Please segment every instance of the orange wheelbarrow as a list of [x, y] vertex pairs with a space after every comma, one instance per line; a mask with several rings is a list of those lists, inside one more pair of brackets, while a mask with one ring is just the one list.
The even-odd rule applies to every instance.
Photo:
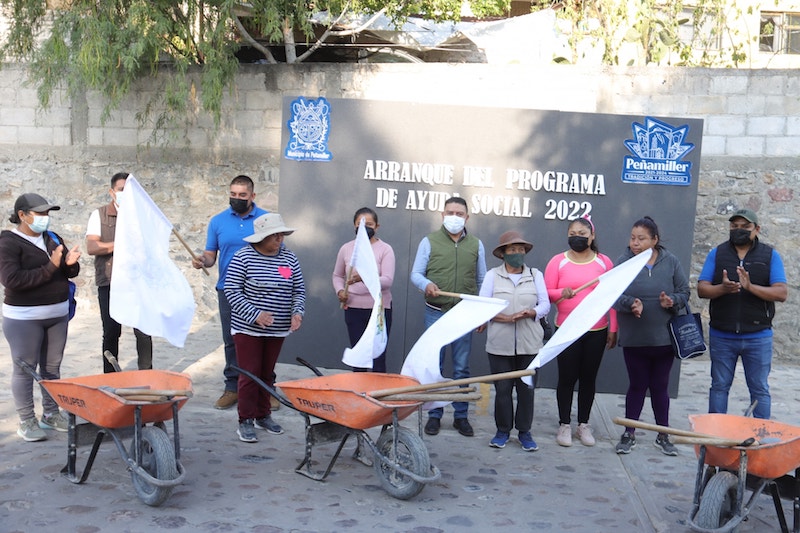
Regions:
[[[420, 385], [416, 379], [404, 375], [364, 372], [334, 374], [326, 377], [306, 361], [297, 360], [315, 372], [317, 377], [276, 383], [275, 387], [270, 386], [248, 371], [238, 368], [237, 370], [254, 381], [283, 404], [301, 413], [305, 419], [306, 455], [294, 471], [319, 482], [328, 476], [349, 437], [354, 435], [359, 441], [354, 457], [365, 464], [373, 466], [383, 488], [393, 497], [405, 500], [418, 495], [426, 484], [439, 479], [440, 471], [432, 465], [422, 437], [421, 420], [417, 433], [401, 426], [399, 422], [422, 407], [423, 402], [415, 400], [386, 401], [374, 398], [368, 392], [388, 388]], [[311, 469], [313, 446], [337, 442], [338, 446], [325, 471], [315, 471]], [[364, 430], [381, 425], [382, 430], [375, 443]], [[374, 459], [370, 460], [364, 452], [364, 445], [370, 449]], [[312, 417], [322, 420], [312, 422]]]
[[[794, 521], [792, 532], [800, 533], [800, 428], [775, 421], [725, 414], [688, 415], [693, 431], [735, 443], [740, 442], [748, 446], [715, 445], [712, 438], [708, 444], [696, 444], [695, 449], [698, 459], [698, 466], [692, 510], [689, 516], [689, 524], [692, 530], [705, 533], [712, 532], [724, 533], [734, 531], [747, 516], [756, 498], [765, 490], [772, 496], [781, 529], [784, 533], [789, 531], [780, 498], [793, 501]], [[745, 493], [748, 489], [752, 491], [750, 498], [745, 502]]]
[[[60, 472], [72, 482], [78, 484], [84, 483], [88, 477], [100, 445], [108, 435], [113, 439], [130, 472], [135, 490], [141, 501], [150, 506], [159, 506], [169, 497], [173, 488], [183, 481], [185, 474], [180, 458], [178, 411], [192, 394], [192, 381], [187, 374], [156, 370], [126, 371], [56, 380], [44, 380], [29, 366], [22, 363], [21, 367], [31, 375], [68, 415], [68, 462]], [[78, 446], [94, 442], [82, 474], [76, 469]], [[173, 439], [169, 438], [164, 421], [173, 420]], [[132, 442], [128, 449], [122, 441], [132, 435]], [[85, 423], [76, 423], [79, 416]]]

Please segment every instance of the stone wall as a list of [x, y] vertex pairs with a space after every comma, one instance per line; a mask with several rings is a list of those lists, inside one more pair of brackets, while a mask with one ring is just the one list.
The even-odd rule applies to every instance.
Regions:
[[[164, 76], [144, 81], [105, 123], [101, 122], [102, 101], [93, 93], [68, 98], [63, 92], [54, 96], [51, 110], [37, 110], [35, 88], [25, 85], [24, 68], [5, 64], [0, 88], [0, 205], [10, 206], [20, 192], [37, 191], [64, 207], [53, 223], [68, 242], [81, 242], [90, 211], [107, 200], [108, 178], [118, 170], [132, 171], [194, 249], [203, 248], [208, 218], [226, 206], [227, 185], [233, 176], [243, 172], [255, 178], [259, 204], [269, 209], [279, 209], [278, 194], [282, 97], [301, 95], [309, 97], [354, 98], [470, 106], [542, 109], [600, 113], [701, 118], [705, 120], [691, 279], [694, 288], [706, 252], [727, 236], [727, 214], [745, 205], [760, 212], [763, 240], [775, 244], [784, 257], [790, 288], [789, 302], [778, 305], [776, 324], [776, 357], [791, 359], [799, 336], [800, 301], [797, 297], [800, 234], [796, 231], [800, 186], [800, 80], [795, 71], [771, 71], [661, 68], [592, 68], [565, 66], [534, 68], [518, 65], [383, 64], [379, 65], [313, 64], [244, 66], [226, 103], [221, 128], [215, 132], [211, 119], [198, 114], [187, 127], [171, 132], [169, 147], [147, 148], [148, 130], [139, 129], [136, 114], [164, 82]], [[212, 280], [187, 267], [187, 277], [197, 293], [199, 316], [212, 316], [217, 303]], [[79, 296], [81, 308], [94, 308], [93, 280], [90, 256], [84, 256]], [[188, 253], [177, 242], [173, 244], [175, 261], [188, 266]], [[679, 238], [668, 234], [669, 221], [659, 221], [667, 240]], [[694, 299], [694, 306], [707, 312], [707, 303]]]

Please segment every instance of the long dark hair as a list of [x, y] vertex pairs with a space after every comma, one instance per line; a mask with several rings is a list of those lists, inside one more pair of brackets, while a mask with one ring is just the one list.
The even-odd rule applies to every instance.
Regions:
[[353, 219], [354, 225], [362, 215], [371, 215], [374, 220], [375, 224], [378, 224], [378, 216], [376, 212], [372, 209], [368, 207], [362, 207], [356, 211]]
[[662, 241], [657, 224], [655, 222], [650, 216], [645, 216], [638, 220], [633, 224], [633, 228], [639, 227], [644, 228], [653, 239], [657, 238], [659, 240], [655, 246], [656, 250], [659, 251], [663, 250], [664, 248], [661, 243]]

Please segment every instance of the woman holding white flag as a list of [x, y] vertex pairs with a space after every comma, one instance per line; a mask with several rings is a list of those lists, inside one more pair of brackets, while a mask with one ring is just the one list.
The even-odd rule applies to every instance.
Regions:
[[[532, 244], [524, 239], [518, 231], [507, 231], [500, 236], [500, 242], [493, 252], [494, 256], [503, 260], [503, 264], [487, 272], [480, 290], [479, 296], [501, 299], [508, 302], [508, 307], [491, 319], [488, 325], [486, 348], [491, 372], [496, 374], [526, 369], [543, 345], [543, 330], [539, 320], [549, 312], [550, 304], [542, 272], [525, 265], [525, 256], [532, 248]], [[520, 378], [495, 381], [495, 420], [497, 431], [489, 446], [496, 448], [504, 448], [509, 438], [512, 428], [517, 428], [519, 443], [525, 451], [535, 451], [539, 449], [531, 435], [534, 401], [534, 389], [525, 384]], [[515, 410], [513, 402], [513, 391], [516, 391], [517, 403]]]
[[[557, 358], [559, 376], [556, 392], [559, 416], [559, 428], [555, 439], [560, 446], [572, 446], [571, 414], [574, 386], [578, 383], [577, 429], [575, 434], [584, 446], [594, 446], [595, 440], [588, 422], [595, 395], [597, 376], [605, 349], [615, 346], [617, 334], [616, 313], [612, 308], [584, 334], [561, 353]], [[556, 328], [560, 326], [570, 314], [592, 291], [600, 276], [614, 267], [612, 261], [598, 251], [594, 225], [587, 215], [571, 222], [568, 228], [568, 250], [558, 254], [549, 261], [545, 271], [545, 280], [550, 300], [555, 302], [557, 307]]]
[[[629, 379], [625, 405], [626, 417], [638, 421], [649, 389], [656, 424], [667, 427], [669, 423], [669, 379], [675, 356], [668, 330], [669, 319], [686, 307], [689, 297], [689, 283], [677, 257], [662, 246], [658, 228], [652, 218], [646, 216], [633, 224], [628, 248], [617, 261], [622, 263], [649, 249], [653, 250], [652, 256], [634, 280], [627, 288], [614, 306], [618, 313], [620, 333], [619, 343], [623, 348], [623, 354]], [[627, 427], [615, 449], [618, 454], [628, 454], [636, 444], [634, 428]], [[678, 449], [670, 442], [667, 434], [659, 433], [654, 443], [665, 455], [673, 456], [678, 455]]]
[[[368, 326], [375, 302], [356, 269], [351, 266], [351, 258], [355, 248], [356, 240], [354, 239], [341, 246], [338, 252], [332, 276], [332, 283], [338, 299], [343, 310], [351, 348], [356, 346]], [[391, 289], [395, 272], [395, 257], [392, 246], [378, 238], [377, 233], [379, 226], [377, 213], [368, 207], [362, 207], [356, 211], [353, 220], [356, 234], [362, 217], [363, 219], [371, 247], [377, 264], [387, 337], [391, 330], [392, 316], [392, 302]], [[386, 372], [386, 350], [373, 361], [372, 372]], [[366, 371], [366, 368], [353, 367], [353, 371]]]

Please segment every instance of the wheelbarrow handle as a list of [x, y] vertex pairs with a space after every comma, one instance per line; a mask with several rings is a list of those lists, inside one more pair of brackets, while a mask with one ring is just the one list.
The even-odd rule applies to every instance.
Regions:
[[42, 381], [41, 374], [37, 373], [35, 369], [27, 363], [21, 360], [15, 360], [16, 364], [24, 371], [31, 375], [34, 380], [38, 382]]
[[259, 378], [250, 372], [235, 365], [231, 365], [231, 368], [249, 378], [255, 382], [265, 390], [272, 396], [276, 398], [279, 402], [288, 407], [297, 410], [293, 404], [282, 394], [277, 391], [277, 389], [269, 385]]

